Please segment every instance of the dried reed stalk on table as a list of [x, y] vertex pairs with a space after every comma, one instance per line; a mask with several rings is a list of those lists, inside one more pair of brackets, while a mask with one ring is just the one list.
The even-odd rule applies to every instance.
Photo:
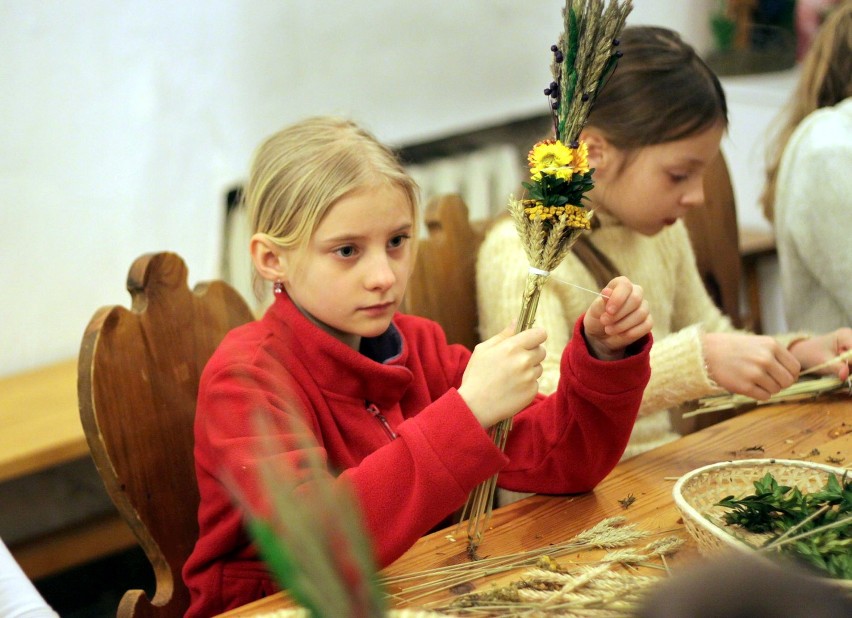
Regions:
[[[608, 616], [630, 616], [643, 594], [660, 581], [660, 577], [637, 572], [635, 568], [639, 566], [657, 568], [666, 571], [666, 557], [676, 552], [684, 542], [680, 536], [664, 533], [650, 533], [628, 523], [625, 517], [611, 517], [565, 541], [513, 554], [485, 558], [474, 563], [458, 564], [382, 579], [388, 589], [394, 589], [397, 602], [405, 605], [418, 604], [422, 598], [441, 590], [451, 590], [482, 580], [477, 586], [480, 590], [461, 595], [450, 602], [444, 600], [427, 603], [424, 607], [454, 616], [477, 615], [487, 616], [578, 615], [592, 608]], [[608, 550], [605, 555], [584, 553], [601, 549]], [[497, 575], [502, 584], [484, 579]]]
[[[554, 136], [535, 145], [529, 154], [530, 181], [523, 184], [528, 193], [524, 199], [510, 199], [509, 208], [525, 250], [530, 266], [516, 328], [517, 332], [528, 329], [533, 323], [541, 290], [550, 272], [561, 262], [581, 233], [590, 228], [591, 212], [582, 205], [583, 195], [593, 187], [592, 171], [588, 166], [586, 145], [577, 140], [600, 89], [620, 58], [617, 38], [632, 7], [631, 0], [567, 0], [563, 12], [564, 29], [557, 44], [552, 47], [553, 57], [551, 67], [553, 80], [545, 91], [549, 101], [553, 120]], [[462, 521], [467, 520], [469, 554], [473, 559], [490, 517], [496, 486], [496, 476], [483, 482], [470, 495], [462, 514]], [[491, 437], [499, 448], [504, 449], [511, 426], [511, 419], [505, 419], [491, 428]]]
[[829, 393], [846, 391], [852, 394], [852, 384], [848, 381], [842, 381], [834, 376], [826, 376], [821, 378], [801, 380], [771, 396], [765, 400], [756, 400], [746, 396], [733, 393], [727, 393], [708, 397], [698, 400], [698, 408], [683, 414], [682, 418], [689, 418], [713, 412], [767, 404], [786, 403], [810, 399]]
[[[842, 381], [835, 376], [822, 376], [824, 377], [800, 379], [790, 386], [772, 395], [766, 400], [756, 400], [747, 396], [728, 392], [699, 399], [697, 409], [682, 414], [683, 418], [689, 418], [712, 412], [734, 409], [749, 406], [755, 406], [776, 403], [792, 402], [816, 397], [823, 394], [841, 391], [845, 388], [848, 393], [852, 395], [852, 379]], [[852, 350], [842, 353], [826, 362], [801, 372], [800, 377], [815, 373], [837, 363], [849, 362], [852, 358]]]
[[[399, 609], [388, 610], [382, 618], [445, 618], [467, 616], [571, 616], [588, 615], [629, 618], [634, 615], [643, 598], [668, 576], [667, 558], [677, 552], [684, 542], [682, 535], [642, 530], [621, 516], [605, 519], [563, 542], [507, 555], [490, 557], [474, 563], [455, 564], [402, 575], [381, 578], [379, 582]], [[313, 615], [303, 608], [267, 612], [257, 618], [307, 618]], [[478, 580], [479, 590], [459, 595], [456, 587], [465, 587]], [[422, 603], [423, 598], [443, 590], [440, 600]], [[499, 577], [498, 581], [486, 581], [493, 576]]]

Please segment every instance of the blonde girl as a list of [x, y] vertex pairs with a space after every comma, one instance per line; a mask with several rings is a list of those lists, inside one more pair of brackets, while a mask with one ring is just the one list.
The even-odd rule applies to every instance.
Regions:
[[[563, 354], [561, 387], [548, 398], [537, 393], [546, 332], [536, 327], [515, 335], [510, 325], [472, 351], [448, 343], [440, 327], [429, 320], [397, 313], [414, 261], [418, 211], [417, 189], [391, 151], [349, 120], [321, 117], [298, 122], [264, 141], [255, 156], [245, 194], [254, 231], [249, 247], [258, 278], [275, 286], [275, 301], [260, 320], [231, 331], [211, 359], [201, 378], [196, 419], [196, 467], [200, 491], [199, 540], [182, 573], [193, 597], [189, 616], [210, 616], [269, 594], [276, 589], [242, 527], [241, 516], [226, 490], [223, 478], [253, 479], [261, 437], [251, 422], [252, 411], [261, 410], [272, 417], [279, 458], [298, 469], [305, 455], [287, 420], [296, 414], [309, 428], [330, 475], [353, 489], [380, 566], [387, 565], [463, 505], [474, 486], [499, 472], [499, 484], [512, 489], [550, 493], [587, 492], [615, 466], [626, 444], [649, 373], [650, 317], [640, 289], [622, 276], [611, 281], [575, 325], [576, 339]], [[512, 415], [515, 423], [505, 453], [495, 446], [486, 429]], [[262, 506], [263, 493], [248, 481], [247, 500]]]

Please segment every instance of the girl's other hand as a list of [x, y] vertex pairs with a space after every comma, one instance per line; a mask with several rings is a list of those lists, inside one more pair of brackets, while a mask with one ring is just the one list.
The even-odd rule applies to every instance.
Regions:
[[774, 338], [760, 335], [736, 333], [704, 333], [702, 340], [702, 346], [709, 377], [725, 390], [759, 400], [766, 400], [772, 395], [794, 383], [797, 379], [801, 366], [797, 358]]
[[[839, 355], [852, 349], [852, 328], [842, 328], [833, 332], [797, 341], [790, 346], [790, 350], [799, 362], [803, 370], [825, 363]], [[850, 370], [848, 361], [831, 364], [815, 372], [824, 375], [835, 375], [842, 380], [849, 379]]]
[[653, 321], [641, 287], [632, 283], [627, 277], [619, 276], [612, 280], [602, 292], [603, 296], [593, 301], [584, 317], [585, 338], [591, 353], [597, 358], [603, 360], [616, 360], [624, 357], [624, 348], [651, 332]]
[[538, 379], [543, 372], [541, 364], [545, 357], [544, 342], [547, 334], [540, 328], [530, 328], [514, 335], [514, 325], [510, 324], [500, 333], [476, 346], [466, 368], [458, 391], [482, 426], [487, 428], [502, 420], [512, 416], [530, 404], [538, 392]]

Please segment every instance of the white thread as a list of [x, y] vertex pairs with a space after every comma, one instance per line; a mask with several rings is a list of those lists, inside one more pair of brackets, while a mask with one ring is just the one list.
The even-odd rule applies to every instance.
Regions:
[[552, 276], [551, 278], [556, 281], [563, 284], [597, 295], [607, 299], [611, 298], [609, 296], [588, 288], [574, 284], [556, 277]]
[[560, 283], [600, 296], [609, 300], [610, 297], [604, 294], [563, 280], [557, 277], [551, 275], [549, 271], [542, 270], [529, 265], [529, 273], [532, 274], [546, 277], [550, 277], [554, 280]]

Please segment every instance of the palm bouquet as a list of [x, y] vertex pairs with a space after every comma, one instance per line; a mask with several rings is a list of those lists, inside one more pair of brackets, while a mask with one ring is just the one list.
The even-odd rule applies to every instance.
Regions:
[[[587, 145], [578, 139], [599, 91], [615, 67], [620, 56], [618, 37], [632, 8], [631, 0], [567, 0], [563, 12], [564, 29], [557, 44], [552, 46], [552, 80], [543, 93], [548, 97], [553, 124], [553, 137], [535, 144], [528, 156], [530, 179], [523, 183], [527, 195], [521, 199], [510, 198], [509, 209], [530, 263], [516, 333], [532, 326], [541, 290], [550, 273], [565, 257], [581, 233], [590, 228], [592, 212], [583, 205], [584, 196], [593, 186], [593, 169], [589, 169]], [[470, 556], [474, 557], [490, 517], [496, 486], [496, 476], [480, 484], [470, 495], [462, 514], [462, 521], [466, 520]], [[511, 418], [497, 423], [490, 432], [495, 444], [504, 450], [511, 425]]]

